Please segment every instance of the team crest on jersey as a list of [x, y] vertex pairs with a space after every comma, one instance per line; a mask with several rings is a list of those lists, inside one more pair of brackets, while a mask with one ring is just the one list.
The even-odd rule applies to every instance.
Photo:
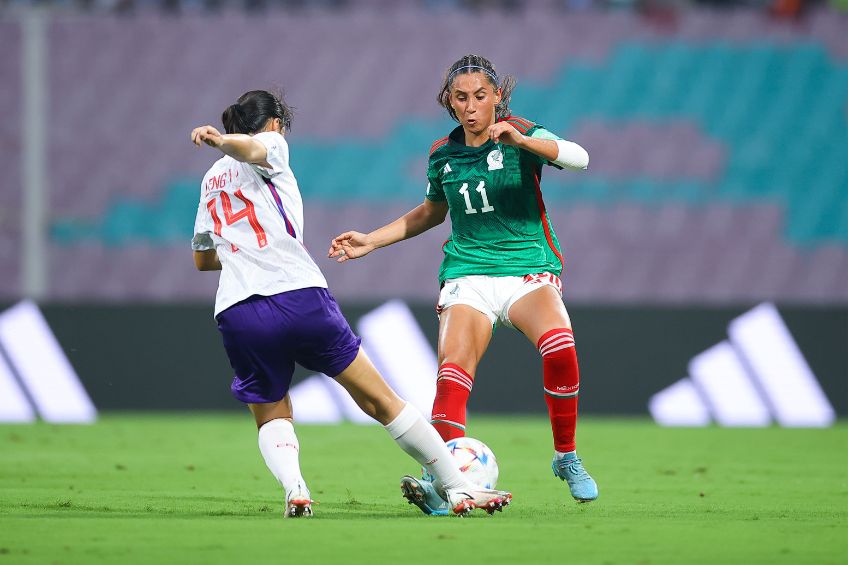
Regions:
[[501, 169], [503, 168], [503, 155], [500, 149], [495, 149], [488, 154], [487, 158], [488, 166], [488, 170], [491, 171]]

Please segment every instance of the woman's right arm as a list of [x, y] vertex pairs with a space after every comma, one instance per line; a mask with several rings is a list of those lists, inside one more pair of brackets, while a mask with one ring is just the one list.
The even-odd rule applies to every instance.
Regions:
[[218, 149], [225, 154], [241, 162], [259, 165], [266, 168], [271, 168], [267, 161], [268, 154], [266, 146], [252, 136], [243, 134], [222, 134], [212, 126], [208, 125], [194, 128], [191, 134], [191, 141], [198, 146], [204, 143], [209, 146]]
[[343, 262], [349, 259], [359, 258], [376, 249], [387, 246], [400, 241], [414, 237], [444, 222], [448, 209], [447, 201], [432, 201], [426, 198], [423, 203], [393, 222], [366, 234], [353, 231], [345, 232], [332, 240], [328, 253], [328, 258], [336, 258], [337, 262]]

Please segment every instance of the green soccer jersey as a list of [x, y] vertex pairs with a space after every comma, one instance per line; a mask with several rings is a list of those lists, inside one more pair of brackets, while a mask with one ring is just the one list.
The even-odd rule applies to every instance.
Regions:
[[[447, 201], [452, 225], [452, 234], [443, 247], [444, 256], [439, 275], [440, 285], [446, 280], [470, 275], [517, 276], [545, 272], [560, 274], [563, 267], [560, 247], [546, 211], [540, 188], [542, 166], [550, 163], [533, 153], [508, 145], [488, 141], [480, 147], [469, 147], [464, 144], [464, 133], [460, 125], [447, 137], [436, 141], [431, 148], [428, 169], [428, 184], [426, 198], [432, 201]], [[518, 117], [508, 117], [507, 121], [525, 136], [560, 139], [538, 125]]]

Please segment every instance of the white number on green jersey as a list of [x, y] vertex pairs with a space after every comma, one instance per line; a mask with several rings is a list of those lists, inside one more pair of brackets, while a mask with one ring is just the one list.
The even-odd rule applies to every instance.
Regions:
[[[480, 181], [476, 189], [476, 190], [481, 196], [483, 204], [482, 212], [485, 213], [494, 211], [494, 207], [489, 204], [485, 188], [485, 181]], [[459, 191], [464, 197], [466, 206], [465, 213], [468, 214], [476, 214], [477, 210], [472, 205], [470, 195], [468, 190], [469, 184], [464, 182]]]

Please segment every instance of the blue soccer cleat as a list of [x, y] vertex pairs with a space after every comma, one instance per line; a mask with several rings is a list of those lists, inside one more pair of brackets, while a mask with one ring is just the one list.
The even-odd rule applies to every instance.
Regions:
[[581, 459], [577, 457], [575, 452], [566, 453], [561, 459], [555, 456], [552, 463], [552, 468], [555, 476], [568, 483], [571, 493], [574, 499], [581, 503], [588, 502], [597, 499], [599, 494], [597, 484], [587, 472], [584, 468]]
[[401, 488], [403, 496], [408, 500], [409, 504], [415, 504], [423, 512], [428, 515], [442, 516], [448, 515], [450, 510], [449, 503], [443, 498], [438, 493], [432, 482], [424, 479], [419, 479], [409, 476], [404, 476], [401, 480]]

